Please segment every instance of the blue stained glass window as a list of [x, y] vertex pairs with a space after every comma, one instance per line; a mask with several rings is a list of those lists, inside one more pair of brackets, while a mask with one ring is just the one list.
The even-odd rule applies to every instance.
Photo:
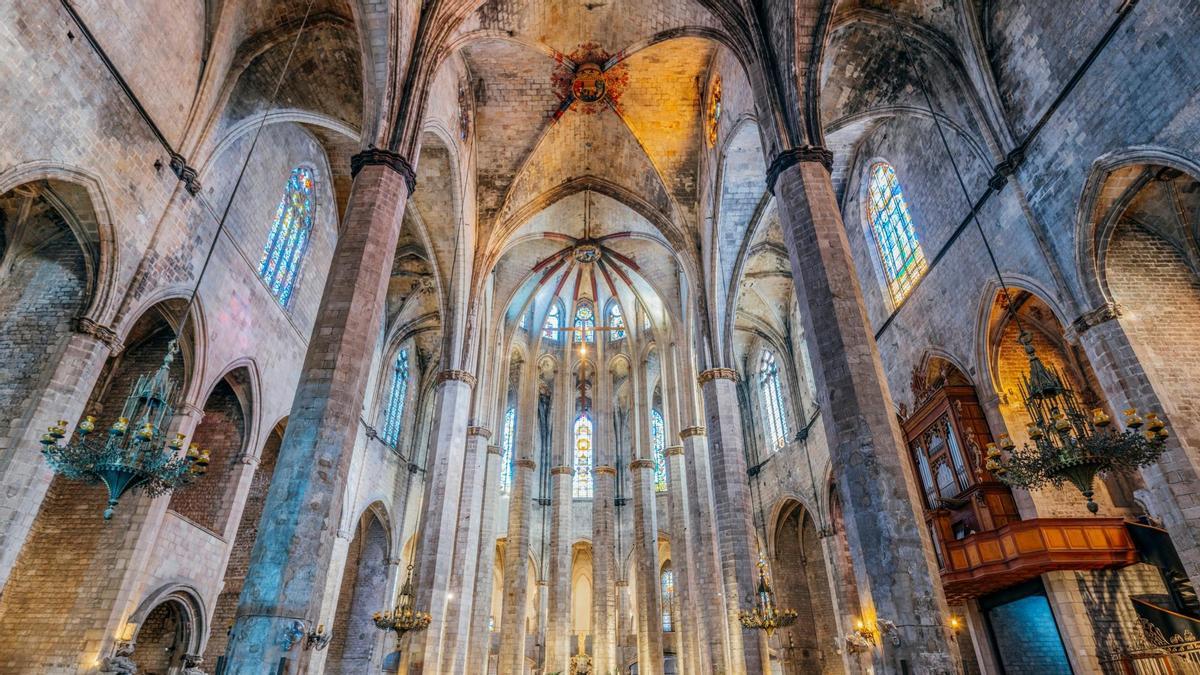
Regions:
[[618, 303], [614, 302], [609, 305], [607, 321], [607, 325], [610, 329], [609, 334], [610, 341], [618, 341], [626, 337], [625, 325], [622, 312]]
[[915, 233], [914, 226], [901, 188], [894, 169], [890, 164], [879, 162], [870, 167], [868, 214], [893, 301], [898, 303], [906, 297], [927, 269], [928, 265]]
[[511, 407], [505, 413], [503, 426], [501, 431], [500, 494], [508, 494], [512, 488], [514, 465], [514, 458], [513, 454], [515, 430], [515, 408]]
[[559, 337], [559, 333], [562, 326], [562, 313], [561, 306], [556, 302], [552, 302], [551, 306], [544, 324], [542, 334], [543, 338], [548, 340], [557, 341]]
[[672, 610], [675, 590], [674, 583], [673, 570], [665, 566], [661, 573], [661, 592], [662, 614], [662, 628], [664, 632], [673, 632], [673, 615]]
[[665, 492], [667, 488], [667, 474], [665, 452], [665, 436], [663, 415], [657, 410], [651, 410], [651, 440], [654, 465], [655, 487], [656, 492]]
[[399, 442], [403, 415], [406, 401], [409, 377], [409, 363], [408, 350], [404, 349], [399, 352], [394, 365], [393, 374], [389, 396], [385, 410], [382, 440], [394, 448]]
[[593, 428], [590, 416], [586, 411], [577, 416], [574, 427], [575, 449], [573, 488], [573, 496], [577, 498], [591, 498], [593, 494], [593, 484], [592, 475], [593, 461], [592, 434]]
[[788, 442], [788, 426], [778, 368], [774, 354], [769, 350], [764, 350], [760, 359], [759, 376], [759, 383], [761, 396], [765, 409], [764, 422], [766, 427], [764, 431], [768, 442], [777, 450], [783, 447]]
[[269, 234], [260, 263], [259, 275], [266, 283], [281, 305], [288, 306], [307, 246], [313, 223], [314, 176], [312, 170], [304, 167], [296, 167], [291, 173], [278, 206], [274, 223]]
[[574, 341], [577, 343], [582, 342], [593, 343], [595, 339], [595, 317], [591, 306], [586, 304], [580, 304], [577, 309], [574, 320]]

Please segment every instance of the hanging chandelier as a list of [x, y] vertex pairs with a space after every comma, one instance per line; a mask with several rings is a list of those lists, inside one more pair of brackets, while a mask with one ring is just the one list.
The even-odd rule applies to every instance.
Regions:
[[1132, 472], [1157, 460], [1163, 452], [1168, 434], [1165, 423], [1152, 412], [1147, 412], [1144, 419], [1133, 408], [1125, 410], [1124, 430], [1117, 429], [1103, 409], [1096, 408], [1088, 415], [1056, 369], [1042, 363], [1033, 346], [1030, 334], [1022, 329], [1018, 340], [1023, 345], [1029, 360], [1029, 374], [1023, 375], [1019, 387], [1025, 409], [1031, 420], [1026, 432], [1033, 443], [1018, 450], [1007, 435], [1000, 435], [997, 443], [988, 443], [986, 468], [1002, 481], [1010, 485], [1030, 489], [1051, 485], [1059, 487], [1068, 482], [1075, 486], [1087, 500], [1087, 509], [1094, 514], [1098, 512], [1098, 505], [1093, 499], [1095, 478], [1100, 474]]
[[413, 567], [410, 563], [408, 567], [408, 575], [398, 597], [396, 606], [393, 610], [384, 612], [376, 612], [372, 618], [377, 628], [388, 631], [394, 631], [399, 638], [408, 632], [420, 631], [425, 629], [430, 625], [432, 618], [429, 613], [416, 611], [414, 607], [415, 601], [412, 585], [412, 573]]
[[153, 376], [141, 375], [125, 402], [121, 415], [102, 437], [95, 436], [95, 418], [90, 415], [78, 424], [73, 440], [62, 444], [68, 422], [61, 420], [41, 437], [42, 452], [52, 469], [65, 478], [89, 484], [103, 483], [108, 491], [108, 503], [103, 515], [105, 520], [110, 520], [121, 497], [136, 488], [153, 498], [188, 484], [206, 472], [210, 454], [192, 442], [184, 456], [179, 456], [186, 436], [177, 433], [168, 443], [165, 439], [175, 412], [170, 400], [175, 385], [170, 376], [170, 367], [178, 351], [177, 343], [172, 339], [162, 364]]
[[777, 629], [792, 625], [797, 617], [797, 611], [793, 609], [780, 609], [775, 605], [774, 593], [766, 573], [767, 562], [760, 557], [758, 564], [759, 574], [756, 597], [754, 605], [750, 610], [742, 610], [738, 612], [739, 621], [745, 628], [763, 630], [769, 639]]

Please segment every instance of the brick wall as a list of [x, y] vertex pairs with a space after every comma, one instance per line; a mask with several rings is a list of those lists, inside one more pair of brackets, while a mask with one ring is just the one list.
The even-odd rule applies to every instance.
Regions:
[[210, 466], [207, 474], [188, 489], [171, 493], [169, 508], [199, 525], [213, 532], [221, 531], [225, 513], [229, 505], [229, 492], [235, 485], [235, 468], [243, 449], [245, 421], [241, 403], [227, 381], [221, 380], [204, 405], [204, 415], [191, 440], [210, 452]]
[[387, 580], [387, 538], [383, 526], [373, 514], [367, 513], [364, 517], [351, 544], [342, 578], [342, 585], [332, 631], [333, 635], [326, 664], [326, 672], [332, 675], [355, 675], [366, 672], [371, 661], [372, 649], [381, 634], [370, 619], [373, 613], [384, 609], [389, 600], [384, 596]]

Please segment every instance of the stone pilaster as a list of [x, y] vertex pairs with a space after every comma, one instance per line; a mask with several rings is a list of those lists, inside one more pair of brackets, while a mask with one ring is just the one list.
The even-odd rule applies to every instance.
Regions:
[[571, 653], [571, 639], [570, 628], [572, 557], [570, 536], [573, 470], [571, 466], [559, 465], [551, 468], [551, 524], [549, 548], [549, 580], [545, 672], [568, 672]]
[[698, 615], [693, 598], [694, 561], [695, 549], [693, 529], [690, 525], [688, 516], [690, 495], [688, 489], [683, 445], [676, 445], [665, 448], [668, 474], [668, 508], [670, 523], [672, 568], [675, 579], [676, 598], [672, 608], [675, 648], [681, 672], [703, 672], [698, 655], [705, 628], [703, 621], [695, 621]]
[[593, 554], [593, 672], [610, 672], [617, 667], [617, 616], [615, 538], [616, 523], [614, 506], [616, 473], [615, 467], [608, 465], [596, 465], [593, 470], [593, 527], [592, 532]]
[[535, 462], [527, 457], [515, 460], [504, 561], [504, 592], [502, 608], [499, 673], [524, 673], [527, 596], [531, 591], [528, 580], [531, 512]]
[[469, 636], [473, 603], [477, 601], [472, 591], [480, 543], [483, 497], [487, 459], [487, 442], [491, 435], [490, 430], [476, 425], [467, 428], [467, 443], [460, 500], [460, 514], [456, 536], [450, 582], [451, 595], [446, 608], [445, 635], [443, 639], [441, 672], [462, 672], [466, 657], [465, 644]]
[[407, 649], [402, 645], [403, 657], [401, 671], [409, 673], [437, 672], [442, 652], [442, 641], [445, 634], [457, 526], [459, 521], [459, 500], [461, 496], [466, 447], [466, 432], [475, 378], [465, 371], [445, 370], [438, 374], [426, 466], [425, 492], [420, 519], [415, 568], [416, 588], [415, 607], [430, 613], [433, 618], [428, 628], [407, 638]]
[[1130, 407], [1138, 409], [1142, 413], [1154, 410], [1168, 423], [1173, 434], [1167, 443], [1167, 449], [1157, 463], [1140, 469], [1153, 503], [1149, 505], [1164, 524], [1193, 584], [1200, 584], [1200, 476], [1192, 459], [1200, 448], [1200, 432], [1195, 427], [1197, 422], [1182, 416], [1172, 418], [1155, 391], [1153, 383], [1143, 367], [1119, 320], [1120, 312], [1114, 307], [1109, 313], [1089, 312], [1092, 321], [1076, 320], [1073, 327], [1110, 405], [1118, 412]]
[[267, 673], [278, 667], [282, 657], [295, 657], [297, 645], [288, 645], [282, 636], [294, 621], [312, 622], [319, 607], [352, 449], [357, 434], [365, 386], [382, 320], [384, 299], [406, 200], [411, 190], [411, 170], [399, 171], [392, 165], [408, 166], [401, 157], [387, 152], [390, 164], [360, 155], [355, 157], [355, 178], [301, 374], [239, 605], [228, 653], [228, 673]]
[[108, 341], [80, 331], [71, 335], [44, 388], [25, 417], [10, 420], [7, 437], [0, 438], [0, 591], [2, 591], [28, 535], [52, 479], [52, 472], [40, 452], [39, 440], [48, 428], [60, 420], [68, 421], [66, 429], [69, 438], [83, 412], [89, 395], [110, 353], [120, 346], [114, 336]]
[[813, 371], [844, 515], [845, 527], [851, 545], [862, 611], [899, 627], [899, 644], [888, 643], [874, 651], [875, 668], [882, 672], [918, 672], [934, 674], [957, 672], [962, 667], [947, 624], [948, 613], [927, 534], [916, 512], [919, 496], [906, 458], [877, 348], [864, 309], [864, 303], [830, 177], [831, 153], [821, 148], [801, 148], [782, 152], [773, 162], [768, 173], [770, 186], [776, 196], [810, 349], [814, 351]]
[[501, 449], [495, 445], [487, 445], [485, 476], [483, 488], [482, 515], [478, 548], [478, 560], [473, 587], [475, 600], [472, 606], [469, 639], [465, 644], [459, 644], [458, 649], [467, 653], [463, 672], [469, 674], [486, 673], [487, 661], [491, 643], [489, 624], [493, 591], [493, 575], [495, 564], [496, 540], [496, 518], [495, 513], [499, 496], [498, 492], [498, 477], [500, 469]]
[[759, 553], [755, 540], [752, 518], [753, 506], [750, 495], [735, 371], [725, 368], [714, 368], [702, 372], [699, 377], [706, 415], [715, 516], [721, 573], [724, 589], [724, 610], [729, 637], [730, 659], [728, 666], [730, 674], [756, 675], [767, 669], [766, 641], [760, 631], [742, 629], [737, 617], [738, 612], [754, 592], [756, 581], [756, 563]]
[[[634, 605], [639, 616], [638, 631], [639, 673], [658, 675], [663, 672], [663, 648], [662, 611], [659, 578], [658, 535], [654, 480], [654, 463], [652, 459], [640, 458], [632, 461], [630, 465], [633, 495], [633, 555], [636, 578], [636, 597]], [[649, 420], [647, 416], [647, 433]]]

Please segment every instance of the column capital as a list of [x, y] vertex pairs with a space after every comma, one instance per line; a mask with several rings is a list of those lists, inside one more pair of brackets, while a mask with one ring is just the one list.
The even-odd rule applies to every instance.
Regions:
[[80, 317], [76, 320], [75, 330], [80, 333], [92, 337], [106, 346], [109, 350], [111, 354], [116, 355], [122, 351], [124, 346], [118, 335], [111, 327], [97, 323], [96, 321], [86, 317]]
[[502, 452], [500, 447], [496, 445], [490, 445], [490, 443], [487, 447], [487, 453], [499, 456]]
[[666, 456], [674, 456], [678, 455], [680, 456], [684, 455], [684, 447], [681, 445], [673, 445], [665, 448], [664, 452]]
[[476, 376], [466, 371], [453, 369], [447, 369], [439, 372], [436, 377], [436, 383], [441, 384], [450, 381], [459, 381], [464, 382], [473, 389], [477, 382]]
[[536, 468], [536, 463], [534, 460], [527, 458], [523, 458], [515, 461], [515, 465], [520, 468], [529, 469], [531, 470]]
[[416, 186], [416, 179], [415, 172], [407, 158], [397, 153], [388, 150], [372, 147], [351, 156], [351, 173], [352, 177], [356, 176], [364, 166], [379, 165], [385, 166], [397, 172], [404, 180], [411, 196]]
[[700, 373], [698, 377], [698, 382], [700, 386], [717, 379], [725, 379], [737, 382], [739, 378], [736, 370], [729, 368], [710, 368]]
[[467, 436], [481, 436], [485, 439], [491, 439], [492, 434], [491, 430], [481, 426], [468, 426], [467, 431]]
[[597, 474], [616, 475], [616, 467], [604, 465], [600, 465], [593, 468], [593, 473]]
[[569, 466], [561, 465], [550, 468], [550, 475], [573, 475], [574, 471], [573, 467]]
[[642, 458], [644, 459], [636, 459], [630, 462], [630, 470], [651, 469], [655, 468], [653, 460]]
[[832, 172], [833, 156], [832, 151], [820, 146], [801, 146], [801, 147], [782, 150], [772, 160], [767, 172], [767, 185], [770, 192], [774, 194], [777, 179], [785, 170], [801, 162], [813, 162], [821, 164], [828, 172]]
[[706, 427], [698, 425], [683, 428], [679, 433], [681, 440], [693, 437], [706, 435]]

